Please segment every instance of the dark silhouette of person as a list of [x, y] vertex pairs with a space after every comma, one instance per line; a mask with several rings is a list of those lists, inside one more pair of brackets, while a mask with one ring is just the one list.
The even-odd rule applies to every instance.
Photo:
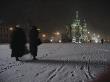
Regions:
[[29, 42], [30, 46], [29, 44], [30, 48], [30, 52], [33, 57], [33, 60], [38, 60], [36, 59], [38, 48], [39, 43], [38, 45], [39, 37], [39, 31], [38, 31], [36, 26], [32, 26], [32, 28], [29, 33]]
[[90, 43], [92, 43], [92, 40], [90, 40]]
[[103, 37], [101, 40], [101, 44], [105, 43], [104, 42]]
[[15, 57], [17, 62], [18, 60], [19, 62], [19, 57], [22, 57], [25, 52], [25, 46], [27, 41], [26, 40], [26, 36], [24, 30], [18, 25], [17, 24], [11, 35], [10, 47], [12, 50], [11, 57]]

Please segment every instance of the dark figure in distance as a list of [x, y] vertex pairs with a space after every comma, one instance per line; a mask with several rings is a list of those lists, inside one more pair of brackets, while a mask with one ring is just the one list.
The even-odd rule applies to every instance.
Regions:
[[17, 62], [18, 60], [19, 62], [19, 57], [22, 57], [25, 52], [26, 38], [26, 36], [24, 30], [22, 28], [21, 29], [19, 25], [16, 25], [16, 26], [11, 35], [11, 38], [10, 47], [12, 50], [11, 57], [15, 57]]
[[32, 28], [29, 33], [29, 38], [30, 48], [30, 52], [33, 57], [33, 60], [37, 60], [36, 59], [38, 48], [39, 35], [39, 31], [38, 31], [36, 26], [32, 26]]
[[92, 43], [92, 40], [90, 40], [90, 43]]
[[102, 40], [101, 38], [101, 44], [105, 43], [104, 42], [103, 38]]

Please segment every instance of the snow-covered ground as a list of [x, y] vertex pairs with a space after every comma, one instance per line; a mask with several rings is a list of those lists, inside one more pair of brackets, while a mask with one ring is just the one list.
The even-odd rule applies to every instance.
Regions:
[[26, 55], [21, 58], [24, 61], [15, 61], [15, 58], [12, 58], [10, 57], [11, 51], [8, 44], [0, 45], [0, 82], [87, 82], [94, 79], [101, 73], [105, 70], [110, 61], [110, 44], [89, 44], [83, 44], [65, 43], [47, 43], [40, 45], [38, 50], [38, 54], [37, 58], [40, 60], [36, 61], [32, 61], [32, 56], [29, 54]]

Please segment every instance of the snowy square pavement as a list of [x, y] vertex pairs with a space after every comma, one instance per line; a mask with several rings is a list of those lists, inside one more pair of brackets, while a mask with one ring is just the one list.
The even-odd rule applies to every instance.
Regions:
[[87, 82], [94, 79], [101, 73], [106, 70], [106, 68], [110, 61], [110, 44], [104, 43], [106, 44], [96, 44], [90, 43], [92, 44], [87, 43], [83, 44], [65, 43], [45, 43], [41, 45], [40, 45], [38, 49], [38, 54], [37, 58], [40, 60], [36, 61], [32, 61], [32, 56], [29, 54], [27, 54], [21, 58], [22, 62], [20, 61], [15, 61], [15, 58], [12, 58], [10, 57], [11, 51], [9, 47], [9, 44], [1, 44], [0, 47], [0, 82]]

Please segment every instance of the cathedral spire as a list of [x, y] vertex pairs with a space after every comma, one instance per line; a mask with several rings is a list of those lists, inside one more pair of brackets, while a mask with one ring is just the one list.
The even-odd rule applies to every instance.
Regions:
[[76, 11], [76, 19], [79, 19], [79, 13], [80, 12]]
[[87, 24], [85, 18], [83, 22], [83, 27], [86, 27], [87, 29]]

